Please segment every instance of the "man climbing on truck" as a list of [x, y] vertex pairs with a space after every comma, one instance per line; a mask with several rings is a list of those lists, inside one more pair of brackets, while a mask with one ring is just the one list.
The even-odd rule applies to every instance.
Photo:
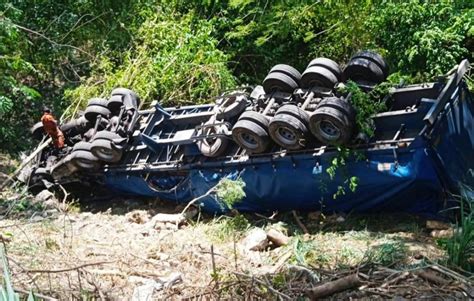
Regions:
[[56, 149], [62, 149], [64, 146], [64, 135], [60, 129], [52, 113], [51, 109], [47, 107], [43, 107], [43, 114], [41, 118], [41, 121], [43, 125], [43, 127], [46, 133], [52, 138], [53, 142], [54, 145]]

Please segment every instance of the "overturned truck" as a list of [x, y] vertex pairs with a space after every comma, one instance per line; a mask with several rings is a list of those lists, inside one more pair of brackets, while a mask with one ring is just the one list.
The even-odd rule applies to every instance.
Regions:
[[[474, 104], [464, 78], [470, 67], [466, 59], [436, 82], [394, 87], [382, 100], [388, 110], [371, 116], [374, 132], [371, 138], [361, 132], [356, 123], [357, 111], [351, 103], [351, 94], [340, 92], [339, 87], [350, 79], [364, 91], [370, 91], [388, 76], [388, 67], [383, 58], [374, 52], [362, 51], [353, 56], [343, 70], [332, 60], [325, 58], [313, 59], [302, 74], [290, 66], [280, 64], [272, 68], [261, 86], [239, 88], [223, 93], [211, 104], [164, 108], [155, 101], [149, 109], [139, 110], [140, 99], [133, 91], [121, 88], [114, 90], [109, 99], [91, 99], [82, 116], [60, 126], [67, 137], [68, 147], [60, 152], [51, 147], [39, 154], [28, 183], [31, 190], [35, 191], [60, 184], [67, 189], [78, 184], [84, 190], [100, 185], [108, 188], [110, 192], [153, 197], [176, 202], [186, 202], [203, 195], [223, 179], [241, 179], [245, 184], [245, 198], [233, 206], [240, 211], [322, 210], [326, 212], [371, 211], [404, 211], [419, 214], [435, 214], [445, 207], [451, 193], [458, 193], [460, 184], [474, 185]], [[216, 195], [210, 194], [199, 201], [204, 211], [219, 212], [228, 209]], [[40, 139], [44, 134], [39, 123], [31, 130]], [[349, 153], [335, 167], [334, 159], [341, 157], [341, 146]], [[327, 168], [337, 167], [331, 174]]]

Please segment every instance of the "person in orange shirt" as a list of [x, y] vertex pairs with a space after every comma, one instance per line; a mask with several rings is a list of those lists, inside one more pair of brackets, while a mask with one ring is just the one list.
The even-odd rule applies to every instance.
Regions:
[[52, 138], [54, 146], [58, 149], [62, 149], [64, 146], [65, 140], [64, 135], [58, 126], [57, 122], [52, 114], [51, 109], [44, 107], [43, 110], [43, 116], [41, 117], [41, 121], [43, 125], [43, 127], [46, 133]]

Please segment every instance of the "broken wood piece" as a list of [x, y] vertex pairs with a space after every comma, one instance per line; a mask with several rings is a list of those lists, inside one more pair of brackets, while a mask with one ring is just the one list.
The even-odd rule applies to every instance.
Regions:
[[157, 228], [157, 224], [160, 223], [167, 225], [165, 224], [172, 224], [172, 228], [174, 225], [178, 226], [184, 223], [188, 218], [192, 218], [193, 217], [197, 214], [197, 210], [190, 210], [187, 212], [183, 213], [173, 214], [159, 213], [152, 217], [149, 222], [146, 223], [152, 227], [150, 228]]
[[267, 237], [275, 246], [279, 247], [285, 245], [287, 245], [290, 239], [290, 238], [281, 232], [275, 229], [271, 229], [267, 231]]
[[432, 272], [423, 270], [420, 270], [415, 273], [416, 275], [425, 280], [435, 284], [444, 286], [450, 283], [451, 282], [439, 276]]
[[384, 288], [385, 288], [391, 285], [397, 284], [398, 282], [407, 278], [411, 274], [408, 272], [404, 272], [402, 273], [396, 277], [384, 283], [379, 287]]
[[363, 283], [359, 278], [358, 274], [354, 274], [329, 282], [328, 282], [313, 288], [306, 290], [306, 295], [312, 300], [314, 300], [332, 295], [339, 292], [352, 288], [361, 286]]

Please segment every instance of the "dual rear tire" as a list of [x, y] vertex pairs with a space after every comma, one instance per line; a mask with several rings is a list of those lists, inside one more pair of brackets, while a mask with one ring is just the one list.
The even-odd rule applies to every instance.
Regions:
[[373, 85], [378, 84], [384, 81], [387, 77], [389, 73], [389, 68], [387, 63], [382, 56], [375, 52], [369, 51], [362, 51], [354, 54], [344, 70], [344, 75], [345, 79], [354, 81], [359, 84], [366, 85]]
[[242, 114], [232, 130], [232, 136], [234, 141], [241, 147], [252, 153], [263, 153], [269, 148], [271, 141], [268, 130], [269, 126], [269, 121], [267, 117], [259, 113], [252, 111], [247, 111]]

